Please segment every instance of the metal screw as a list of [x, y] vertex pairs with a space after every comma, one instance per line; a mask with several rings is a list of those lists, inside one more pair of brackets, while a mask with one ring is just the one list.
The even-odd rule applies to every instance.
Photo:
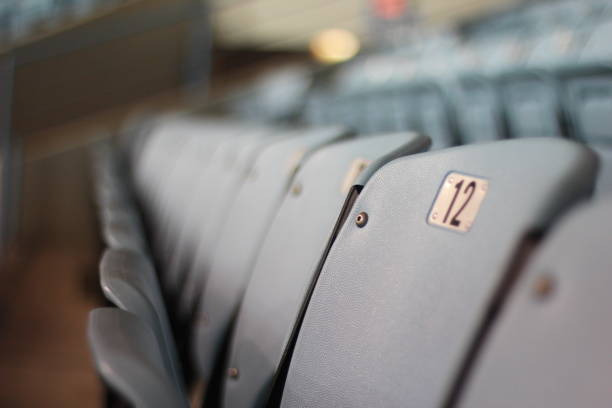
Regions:
[[229, 377], [234, 379], [238, 378], [239, 374], [239, 370], [237, 368], [231, 367], [233, 368], [229, 368], [228, 373]]
[[360, 212], [357, 216], [355, 221], [357, 226], [361, 228], [362, 228], [367, 224], [368, 220], [368, 214], [365, 212]]
[[538, 277], [535, 281], [533, 287], [534, 295], [536, 298], [543, 299], [549, 296], [553, 291], [555, 287], [555, 283], [553, 278], [550, 274], [545, 274]]
[[302, 185], [298, 182], [296, 182], [293, 186], [291, 191], [293, 195], [297, 196], [301, 194], [302, 190]]
[[431, 217], [433, 220], [436, 220], [438, 216], [438, 213], [436, 212], [434, 212]]

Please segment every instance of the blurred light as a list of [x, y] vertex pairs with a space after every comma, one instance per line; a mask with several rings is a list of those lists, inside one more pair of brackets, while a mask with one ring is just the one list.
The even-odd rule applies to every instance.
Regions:
[[402, 16], [405, 12], [407, 8], [407, 0], [373, 0], [375, 12], [378, 16], [384, 19], [390, 20], [397, 19]]
[[315, 59], [324, 63], [331, 64], [343, 62], [350, 59], [356, 55], [361, 47], [358, 39], [355, 34], [347, 30], [341, 29], [328, 29], [320, 32], [310, 41], [310, 49]]

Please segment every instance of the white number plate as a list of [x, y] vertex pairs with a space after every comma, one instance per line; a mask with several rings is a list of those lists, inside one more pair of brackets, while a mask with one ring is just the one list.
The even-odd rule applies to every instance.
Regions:
[[432, 209], [428, 217], [428, 223], [457, 231], [466, 232], [470, 230], [475, 220], [488, 189], [488, 181], [484, 179], [465, 175], [454, 172], [447, 175], [440, 189], [436, 198]]

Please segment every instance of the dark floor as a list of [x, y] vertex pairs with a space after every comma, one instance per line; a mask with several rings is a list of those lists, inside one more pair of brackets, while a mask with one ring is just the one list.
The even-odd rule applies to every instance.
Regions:
[[89, 310], [102, 302], [96, 287], [96, 270], [100, 249], [93, 210], [87, 191], [90, 187], [87, 148], [79, 148], [27, 163], [24, 170], [23, 207], [19, 251], [10, 264], [4, 267], [0, 279], [0, 401], [0, 407], [72, 407], [99, 406], [101, 387], [92, 369], [85, 335], [86, 319]]

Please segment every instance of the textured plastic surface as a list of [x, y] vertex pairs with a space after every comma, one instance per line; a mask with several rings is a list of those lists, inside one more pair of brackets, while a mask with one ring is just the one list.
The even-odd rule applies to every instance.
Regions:
[[189, 407], [187, 397], [181, 390], [176, 387], [171, 375], [165, 367], [161, 347], [151, 328], [143, 321], [133, 314], [116, 308], [100, 308], [92, 311], [89, 316], [87, 334], [95, 365], [102, 379], [122, 397], [136, 408], [174, 408]]
[[238, 193], [240, 187], [248, 177], [259, 153], [268, 145], [283, 138], [292, 137], [282, 132], [270, 134], [271, 133], [253, 135], [240, 143], [234, 153], [234, 160], [225, 166], [222, 174], [220, 174], [213, 187], [203, 194], [212, 198], [198, 208], [201, 215], [191, 219], [204, 220], [201, 224], [196, 238], [193, 242], [194, 248], [192, 256], [187, 265], [187, 275], [185, 281], [184, 289], [181, 294], [179, 311], [184, 315], [190, 315], [198, 297], [202, 292], [208, 272], [210, 271], [217, 240], [225, 224], [230, 209]]
[[166, 361], [166, 366], [172, 374], [178, 388], [183, 388], [183, 381], [175, 344], [161, 293], [153, 267], [145, 256], [131, 251], [110, 249], [106, 251], [102, 259], [100, 267], [100, 281], [103, 292], [108, 299], [120, 308], [136, 315], [143, 320], [147, 322], [154, 331], [163, 348], [163, 355]]
[[[240, 375], [236, 378], [228, 378], [225, 383], [224, 406], [233, 407], [267, 406], [271, 385], [284, 353], [316, 270], [346, 197], [343, 184], [355, 161], [361, 159], [372, 161], [368, 174], [395, 158], [425, 150], [430, 142], [425, 136], [408, 133], [397, 133], [387, 135], [375, 136], [339, 143], [323, 148], [312, 155], [295, 177], [292, 193], [286, 196], [272, 224], [260, 251], [239, 312], [229, 354], [229, 367], [238, 368]], [[368, 181], [360, 179], [361, 183]]]
[[[312, 297], [296, 344], [283, 394], [283, 406], [317, 407], [340, 406], [433, 407], [441, 405], [492, 297], [506, 271], [521, 240], [531, 230], [542, 228], [573, 203], [591, 192], [597, 165], [595, 154], [583, 146], [563, 140], [535, 138], [503, 141], [479, 145], [460, 147], [399, 159], [382, 168], [368, 183], [356, 202], [327, 259]], [[441, 182], [452, 171], [489, 179], [488, 191], [475, 223], [468, 233], [458, 233], [427, 224], [426, 219]], [[365, 228], [358, 228], [352, 220], [362, 211], [367, 212], [369, 220]]]
[[205, 286], [195, 330], [196, 335], [195, 348], [198, 369], [205, 380], [209, 379], [215, 363], [215, 359], [221, 349], [249, 278], [255, 258], [271, 222], [301, 162], [312, 152], [323, 146], [346, 137], [347, 133], [344, 129], [335, 127], [303, 131], [302, 135], [274, 143], [266, 147], [256, 160], [249, 178], [241, 187], [229, 211], [227, 221], [219, 237], [209, 276]]
[[[612, 326], [610, 319], [612, 280], [612, 254], [610, 250], [612, 202], [609, 197], [604, 201], [582, 207], [565, 218], [554, 230], [542, 245], [521, 278], [485, 344], [459, 406], [472, 408], [485, 407], [608, 407], [612, 398], [612, 357], [609, 350], [612, 339]], [[541, 294], [536, 290], [542, 278], [550, 281], [548, 293]]]
[[175, 294], [181, 289], [180, 284], [184, 281], [186, 273], [192, 265], [200, 241], [207, 240], [207, 230], [212, 229], [220, 222], [224, 214], [216, 211], [216, 204], [222, 202], [227, 205], [230, 198], [238, 187], [236, 178], [245, 177], [242, 173], [242, 165], [237, 159], [240, 149], [250, 141], [262, 139], [263, 133], [246, 132], [216, 143], [214, 152], [207, 163], [193, 162], [182, 180], [182, 194], [174, 197], [173, 217], [168, 221], [166, 231], [168, 236], [161, 248], [165, 265], [164, 282], [170, 293]]

